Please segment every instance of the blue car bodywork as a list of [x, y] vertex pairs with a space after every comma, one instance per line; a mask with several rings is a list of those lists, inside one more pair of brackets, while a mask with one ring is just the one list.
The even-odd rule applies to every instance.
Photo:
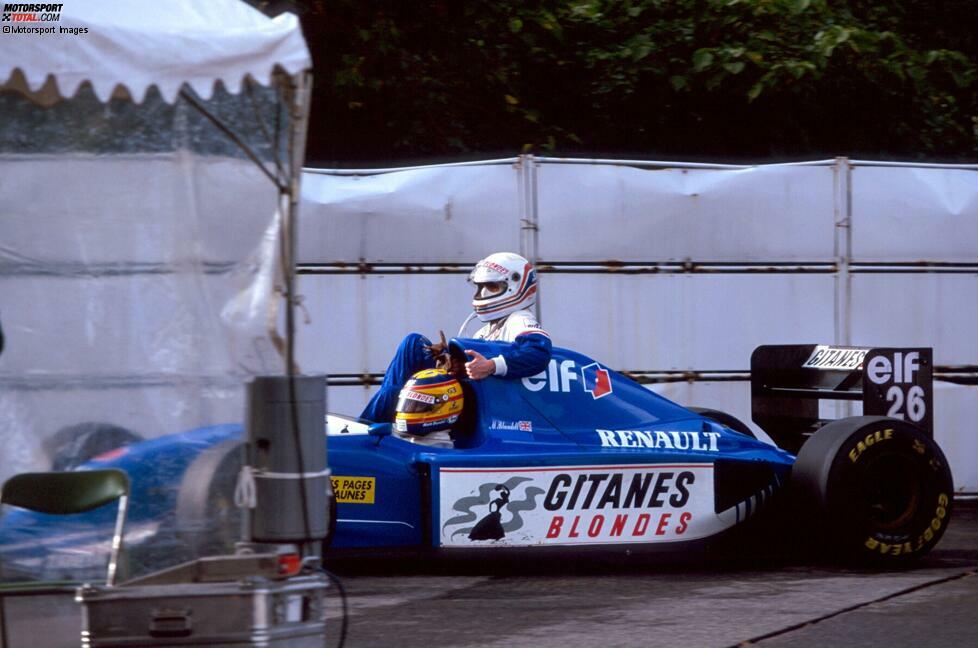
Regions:
[[[329, 458], [339, 510], [333, 548], [423, 546], [445, 548], [682, 543], [717, 535], [747, 518], [786, 481], [794, 457], [778, 448], [732, 430], [673, 403], [580, 354], [555, 347], [548, 369], [539, 376], [517, 380], [491, 379], [470, 384], [476, 412], [474, 423], [451, 448], [429, 447], [396, 437], [379, 440], [363, 434], [330, 434]], [[490, 357], [496, 353], [492, 343], [465, 340], [465, 346]], [[761, 476], [748, 482], [730, 478], [735, 472]], [[726, 484], [731, 492], [718, 492]]]
[[[795, 457], [777, 447], [740, 433], [667, 400], [588, 357], [556, 347], [546, 372], [522, 380], [490, 379], [466, 383], [466, 418], [452, 447], [438, 447], [395, 436], [371, 436], [364, 421], [332, 415], [328, 417], [328, 459], [336, 501], [336, 518], [331, 547], [337, 550], [433, 549], [441, 551], [559, 546], [632, 547], [674, 549], [720, 536], [752, 516], [787, 480]], [[240, 453], [229, 451], [244, 439], [242, 425], [218, 425], [138, 443], [99, 456], [81, 467], [120, 467], [129, 474], [133, 486], [126, 544], [143, 556], [147, 568], [178, 562], [199, 524], [213, 535], [216, 511], [229, 511]], [[68, 577], [85, 562], [63, 557], [80, 557], [111, 526], [113, 511], [100, 510], [69, 521], [15, 509], [0, 520], [0, 546], [6, 571]], [[211, 464], [207, 478], [200, 483], [202, 456], [226, 447], [228, 460]], [[491, 357], [499, 352], [496, 343], [468, 340], [451, 342]], [[194, 509], [186, 501], [222, 505]], [[221, 480], [214, 475], [217, 464], [227, 475]]]

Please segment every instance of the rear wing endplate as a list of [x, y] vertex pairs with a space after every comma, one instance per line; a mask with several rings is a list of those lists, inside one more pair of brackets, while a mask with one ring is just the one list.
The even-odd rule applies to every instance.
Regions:
[[808, 435], [826, 421], [819, 417], [819, 399], [862, 401], [864, 415], [883, 415], [911, 422], [933, 437], [933, 365], [931, 348], [866, 348], [804, 344], [800, 345], [767, 345], [756, 348], [751, 357], [751, 388], [752, 418], [781, 447], [796, 453]]

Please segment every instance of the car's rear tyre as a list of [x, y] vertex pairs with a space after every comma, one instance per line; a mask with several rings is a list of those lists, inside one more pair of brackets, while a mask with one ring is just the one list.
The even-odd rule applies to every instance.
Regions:
[[234, 503], [234, 491], [243, 460], [243, 442], [239, 440], [228, 440], [204, 451], [193, 461], [183, 476], [179, 489], [175, 514], [177, 535], [195, 557], [233, 553], [236, 543], [242, 539], [242, 512]]
[[70, 470], [108, 451], [142, 441], [139, 435], [118, 425], [100, 422], [84, 422], [62, 428], [43, 442], [43, 447], [51, 461], [51, 470], [58, 471]]
[[810, 507], [804, 514], [811, 512], [824, 546], [834, 548], [842, 558], [858, 562], [897, 566], [926, 553], [936, 545], [945, 531], [951, 515], [953, 484], [947, 461], [937, 444], [914, 425], [900, 420], [878, 416], [860, 416], [831, 422], [819, 430], [802, 446], [792, 471], [792, 482], [803, 506]]
[[753, 438], [757, 438], [751, 429], [737, 418], [725, 412], [708, 408], [696, 407], [687, 407], [687, 409], [727, 427], [735, 431], [746, 435]]

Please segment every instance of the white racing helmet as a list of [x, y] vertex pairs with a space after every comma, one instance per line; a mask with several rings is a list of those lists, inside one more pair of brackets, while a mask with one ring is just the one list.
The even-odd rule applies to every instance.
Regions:
[[531, 263], [523, 257], [514, 253], [503, 252], [490, 255], [478, 262], [470, 274], [468, 280], [477, 286], [472, 303], [476, 315], [480, 321], [487, 322], [504, 317], [516, 311], [530, 307], [535, 303], [537, 290], [536, 273]]

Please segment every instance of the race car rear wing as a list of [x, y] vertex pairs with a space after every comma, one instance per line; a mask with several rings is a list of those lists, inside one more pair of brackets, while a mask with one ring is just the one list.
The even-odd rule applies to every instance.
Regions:
[[931, 348], [861, 348], [806, 344], [802, 345], [767, 345], [756, 348], [751, 357], [752, 419], [783, 449], [796, 453], [808, 436], [827, 421], [819, 416], [819, 401], [824, 399], [862, 401], [864, 415], [882, 415], [910, 421], [933, 437], [933, 365]]

